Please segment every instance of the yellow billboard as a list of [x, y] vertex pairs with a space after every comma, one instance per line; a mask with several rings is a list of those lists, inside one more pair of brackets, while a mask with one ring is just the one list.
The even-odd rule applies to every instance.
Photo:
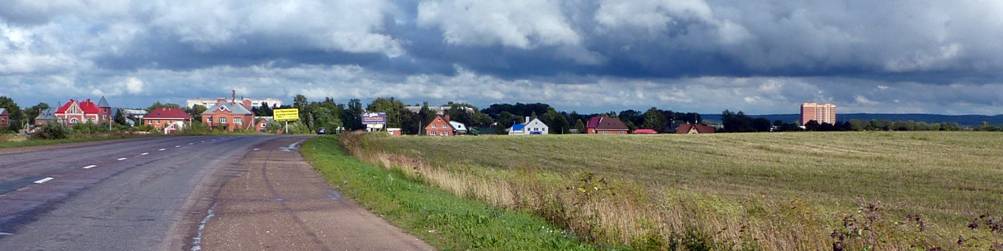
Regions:
[[277, 109], [273, 110], [273, 114], [275, 121], [295, 121], [299, 120], [299, 112], [297, 108], [292, 108], [290, 109]]

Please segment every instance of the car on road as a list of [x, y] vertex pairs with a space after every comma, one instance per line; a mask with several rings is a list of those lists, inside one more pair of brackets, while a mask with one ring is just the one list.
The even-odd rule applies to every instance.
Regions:
[[321, 135], [326, 134], [327, 134], [327, 132], [325, 128], [321, 128], [317, 129], [317, 134]]

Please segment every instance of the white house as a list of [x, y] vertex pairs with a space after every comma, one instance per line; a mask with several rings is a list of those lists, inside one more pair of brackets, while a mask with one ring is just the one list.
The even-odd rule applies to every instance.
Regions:
[[509, 128], [509, 135], [544, 135], [549, 134], [549, 127], [537, 118], [530, 120], [528, 116], [526, 119], [527, 123], [517, 123]]

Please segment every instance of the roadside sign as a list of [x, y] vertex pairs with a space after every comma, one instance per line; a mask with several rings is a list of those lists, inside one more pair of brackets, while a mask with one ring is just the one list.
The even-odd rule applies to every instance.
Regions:
[[385, 112], [380, 112], [376, 113], [364, 113], [362, 116], [362, 123], [366, 125], [382, 125], [386, 124], [387, 118], [387, 116]]
[[293, 108], [289, 109], [277, 109], [273, 110], [273, 114], [275, 122], [276, 121], [295, 121], [299, 120], [299, 112], [297, 108]]

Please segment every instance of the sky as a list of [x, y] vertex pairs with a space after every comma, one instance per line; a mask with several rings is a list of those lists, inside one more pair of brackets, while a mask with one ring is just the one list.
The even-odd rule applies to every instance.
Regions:
[[316, 100], [329, 96], [342, 103], [352, 98], [396, 97], [408, 103], [466, 102], [481, 106], [495, 103], [544, 102], [566, 111], [594, 112], [655, 107], [680, 111], [715, 113], [728, 109], [754, 114], [797, 113], [800, 102], [833, 102], [841, 112], [975, 114], [1003, 114], [1003, 1], [991, 0], [842, 0], [517, 0], [495, 1], [471, 0], [298, 0], [276, 1], [224, 0], [4, 0], [0, 8], [0, 96], [12, 97], [24, 107], [40, 102], [58, 103], [70, 98], [98, 98], [105, 95], [114, 106], [144, 107], [155, 101], [183, 103], [186, 98], [228, 96], [233, 89], [239, 96], [287, 99], [299, 93]]

